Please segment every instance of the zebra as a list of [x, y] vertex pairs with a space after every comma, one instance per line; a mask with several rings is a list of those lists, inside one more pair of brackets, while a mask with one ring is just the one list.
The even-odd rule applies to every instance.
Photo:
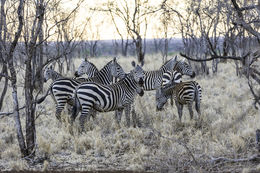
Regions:
[[121, 66], [117, 63], [116, 59], [114, 57], [114, 59], [106, 64], [97, 74], [97, 76], [90, 78], [70, 79], [72, 78], [61, 78], [52, 83], [47, 92], [46, 95], [39, 99], [37, 102], [39, 104], [44, 101], [44, 100], [47, 96], [49, 91], [50, 91], [52, 96], [56, 103], [56, 111], [55, 115], [58, 120], [60, 120], [60, 115], [66, 104], [67, 102], [69, 105], [73, 105], [73, 98], [75, 89], [82, 83], [85, 82], [93, 82], [100, 83], [106, 85], [110, 84], [114, 75], [120, 79], [124, 78], [125, 77], [125, 73]]
[[145, 76], [144, 83], [144, 90], [147, 91], [155, 90], [159, 88], [160, 88], [162, 81], [163, 73], [165, 73], [167, 71], [176, 71], [182, 74], [183, 75], [187, 75], [194, 79], [195, 75], [195, 72], [193, 71], [191, 66], [183, 60], [179, 61], [177, 61], [177, 56], [174, 57], [176, 58], [172, 58], [166, 62], [161, 66], [159, 70], [151, 71], [146, 71], [144, 72]]
[[194, 100], [195, 102], [195, 108], [198, 114], [199, 118], [200, 118], [201, 113], [200, 108], [200, 104], [202, 95], [202, 91], [200, 85], [195, 81], [186, 81], [188, 82], [174, 83], [174, 82], [170, 85], [166, 84], [162, 87], [156, 91], [156, 109], [161, 111], [163, 107], [167, 100], [173, 96], [175, 103], [177, 107], [179, 118], [180, 123], [181, 121], [182, 115], [183, 105], [187, 104], [188, 106], [189, 111], [191, 120], [193, 117], [192, 104]]
[[73, 108], [73, 112], [71, 117], [73, 122], [80, 106], [81, 106], [80, 124], [81, 130], [84, 130], [85, 119], [89, 120], [90, 116], [90, 111], [93, 110], [101, 112], [118, 111], [117, 120], [118, 124], [121, 118], [122, 112], [125, 108], [125, 112], [127, 119], [127, 126], [130, 127], [129, 111], [129, 107], [133, 102], [135, 96], [137, 92], [141, 97], [144, 93], [142, 87], [144, 83], [144, 72], [142, 68], [138, 64], [130, 73], [126, 75], [126, 77], [120, 80], [116, 83], [111, 85], [104, 85], [92, 82], [82, 83], [77, 89], [75, 93], [75, 103]]
[[50, 67], [46, 67], [43, 74], [44, 82], [46, 82], [50, 79], [52, 79], [52, 81], [56, 81], [56, 80], [64, 77], [59, 73], [54, 70], [52, 64]]
[[87, 58], [85, 58], [78, 68], [79, 69], [75, 72], [74, 76], [77, 77], [79, 77], [83, 75], [83, 74], [87, 74], [88, 76], [88, 78], [95, 77], [99, 72], [99, 71], [95, 65], [87, 60]]

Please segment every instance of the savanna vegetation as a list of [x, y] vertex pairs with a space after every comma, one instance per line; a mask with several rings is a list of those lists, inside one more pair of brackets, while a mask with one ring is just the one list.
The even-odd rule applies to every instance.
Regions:
[[[63, 170], [93, 171], [102, 170], [117, 170], [161, 172], [260, 172], [260, 146], [259, 117], [260, 95], [259, 46], [260, 42], [259, 21], [260, 2], [255, 0], [249, 1], [245, 0], [181, 1], [167, 0], [155, 2], [138, 0], [132, 1], [111, 1], [90, 3], [86, 0], [72, 1], [67, 7], [62, 0], [49, 1], [45, 0], [1, 0], [0, 37], [0, 132], [0, 171], [13, 170]], [[62, 112], [62, 123], [56, 119], [54, 100], [49, 96], [42, 104], [36, 104], [37, 99], [46, 92], [52, 81], [44, 83], [43, 76], [44, 69], [52, 64], [55, 70], [64, 76], [72, 78], [78, 66], [85, 57], [100, 69], [115, 56], [126, 73], [133, 69], [131, 62], [135, 61], [143, 65], [143, 69], [147, 71], [160, 69], [161, 65], [175, 55], [189, 63], [197, 74], [193, 80], [183, 75], [183, 81], [196, 80], [202, 88], [201, 119], [195, 114], [194, 120], [190, 120], [188, 109], [184, 108], [182, 122], [179, 122], [177, 108], [169, 104], [165, 105], [163, 111], [156, 111], [155, 91], [145, 91], [144, 96], [136, 96], [134, 104], [138, 126], [127, 128], [125, 117], [119, 127], [114, 118], [114, 112], [98, 113], [96, 119], [88, 121], [85, 126], [87, 131], [79, 134], [79, 119], [72, 126], [69, 122], [70, 113], [67, 109]], [[114, 32], [110, 40], [102, 40], [107, 25], [113, 26]], [[79, 20], [83, 15], [85, 20]]]

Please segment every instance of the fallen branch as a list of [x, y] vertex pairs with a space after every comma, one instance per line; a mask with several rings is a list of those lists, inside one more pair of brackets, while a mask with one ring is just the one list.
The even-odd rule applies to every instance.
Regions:
[[256, 155], [253, 155], [247, 158], [234, 159], [222, 157], [215, 158], [213, 157], [212, 156], [210, 161], [211, 163], [226, 162], [232, 163], [239, 162], [255, 162], [260, 161], [260, 155], [258, 154], [254, 154]]
[[228, 59], [237, 60], [241, 61], [245, 59], [250, 53], [248, 53], [245, 55], [241, 57], [227, 56], [221, 56], [215, 55], [211, 55], [211, 58], [205, 59], [196, 59], [192, 58], [187, 55], [183, 53], [180, 53], [180, 55], [189, 60], [197, 62], [211, 61], [215, 59]]

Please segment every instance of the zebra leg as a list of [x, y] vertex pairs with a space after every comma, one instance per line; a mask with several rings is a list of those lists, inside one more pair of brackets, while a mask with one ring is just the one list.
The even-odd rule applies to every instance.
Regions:
[[115, 116], [117, 124], [120, 126], [121, 119], [123, 111], [123, 109], [119, 109], [121, 110], [116, 110], [115, 113], [116, 115]]
[[64, 109], [66, 102], [58, 102], [58, 104], [56, 106], [56, 111], [55, 115], [58, 120], [61, 121], [61, 116], [60, 116], [63, 109]]
[[195, 104], [195, 108], [198, 114], [200, 120], [201, 115], [200, 106], [200, 102], [198, 100]]
[[173, 95], [171, 95], [170, 99], [170, 103], [172, 107], [173, 105]]
[[129, 105], [126, 105], [125, 110], [125, 114], [127, 125], [127, 127], [130, 127], [130, 116], [131, 104], [127, 104]]
[[188, 109], [190, 114], [190, 118], [192, 121], [193, 117], [193, 112], [192, 107], [192, 103], [190, 103], [188, 105]]
[[82, 111], [79, 119], [80, 123], [79, 121], [80, 124], [81, 132], [83, 132], [85, 128], [84, 129], [85, 122], [86, 117], [88, 119], [86, 120], [91, 119], [88, 117], [90, 117], [89, 113], [91, 113], [91, 107], [84, 105], [82, 105]]
[[181, 122], [182, 116], [183, 105], [181, 104], [177, 101], [175, 101], [175, 103], [177, 107], [179, 118], [180, 123]]
[[137, 122], [137, 118], [134, 105], [132, 103], [130, 106], [132, 117], [133, 123], [133, 127], [136, 128]]

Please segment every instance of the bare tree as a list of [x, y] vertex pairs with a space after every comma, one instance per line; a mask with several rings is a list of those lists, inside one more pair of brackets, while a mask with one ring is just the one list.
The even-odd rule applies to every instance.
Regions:
[[94, 8], [93, 10], [103, 11], [104, 12], [108, 12], [110, 15], [115, 26], [118, 31], [118, 33], [123, 33], [123, 31], [120, 31], [117, 23], [116, 18], [123, 22], [127, 34], [131, 37], [133, 42], [135, 46], [136, 53], [138, 60], [140, 63], [144, 63], [144, 60], [146, 48], [146, 38], [145, 40], [147, 29], [148, 21], [147, 17], [152, 14], [160, 10], [160, 8], [155, 8], [150, 5], [148, 1], [136, 0], [132, 3], [131, 2], [131, 1], [124, 0], [123, 2], [109, 1], [107, 3], [103, 4], [103, 8], [97, 7], [99, 8]]

